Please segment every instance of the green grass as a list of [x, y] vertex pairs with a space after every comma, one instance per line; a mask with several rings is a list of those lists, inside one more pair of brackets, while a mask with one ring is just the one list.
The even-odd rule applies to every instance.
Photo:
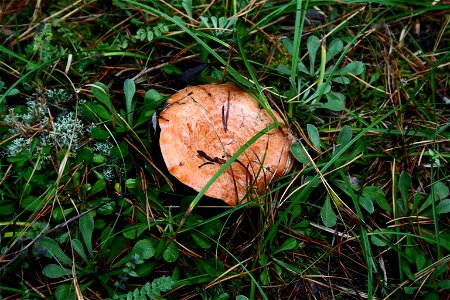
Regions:
[[[449, 109], [448, 99], [450, 42], [448, 4], [404, 1], [244, 1], [174, 1], [130, 0], [41, 3], [41, 7], [25, 6], [15, 0], [3, 4], [0, 22], [0, 296], [6, 299], [58, 298], [157, 299], [444, 299], [449, 293], [450, 226]], [[198, 194], [180, 183], [167, 172], [159, 150], [158, 132], [153, 129], [152, 115], [162, 109], [164, 101], [183, 86], [230, 81], [251, 93], [270, 114], [275, 110], [283, 116], [296, 139], [291, 151], [296, 161], [293, 171], [272, 183], [266, 194], [232, 208], [203, 195], [206, 190], [246, 148], [233, 155]], [[264, 133], [250, 139], [248, 146]]]

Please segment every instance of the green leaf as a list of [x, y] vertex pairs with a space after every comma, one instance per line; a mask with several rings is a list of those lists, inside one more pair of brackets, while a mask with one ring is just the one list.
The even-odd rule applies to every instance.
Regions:
[[49, 278], [56, 279], [61, 277], [70, 276], [72, 275], [72, 271], [69, 269], [68, 269], [56, 264], [48, 264], [50, 265], [46, 265], [43, 269], [42, 272], [45, 276]]
[[106, 181], [102, 179], [96, 181], [93, 187], [91, 188], [90, 193], [92, 195], [93, 195], [100, 192], [104, 190], [106, 186]]
[[249, 298], [243, 295], [238, 295], [237, 297], [236, 295], [236, 300], [249, 300]]
[[304, 148], [301, 144], [297, 143], [293, 143], [291, 147], [291, 152], [295, 159], [301, 163], [306, 164], [307, 164], [310, 162], [307, 154]]
[[109, 132], [98, 127], [93, 127], [90, 132], [93, 139], [100, 140], [105, 140], [109, 138], [111, 134]]
[[287, 52], [291, 55], [293, 55], [293, 42], [288, 38], [282, 38], [281, 42], [282, 42], [283, 45]]
[[389, 204], [383, 192], [379, 187], [375, 186], [367, 186], [363, 188], [362, 197], [367, 198], [371, 201], [377, 203], [379, 207], [387, 212], [392, 212], [392, 208]]
[[365, 208], [367, 212], [368, 211], [371, 215], [374, 211], [374, 207], [373, 203], [370, 198], [366, 197], [360, 197], [359, 202], [359, 204]]
[[322, 208], [321, 209], [320, 213], [322, 221], [323, 222], [325, 226], [330, 227], [334, 226], [336, 224], [337, 218], [335, 213], [331, 204], [330, 198], [328, 195], [325, 200], [325, 202]]
[[56, 259], [61, 263], [68, 264], [66, 265], [71, 265], [72, 263], [72, 259], [70, 258], [65, 254], [57, 243], [57, 242], [52, 239], [48, 237], [44, 237], [39, 241], [38, 245], [40, 248], [44, 248], [48, 250], [48, 254], [46, 256], [55, 258]]
[[123, 158], [127, 156], [129, 152], [128, 149], [128, 145], [126, 142], [122, 141], [123, 142], [120, 142], [118, 146], [115, 146], [111, 148], [110, 154], [115, 157], [118, 158]]
[[182, 5], [186, 12], [189, 17], [192, 18], [192, 0], [182, 0]]
[[62, 300], [73, 299], [77, 299], [76, 297], [75, 288], [72, 286], [74, 285], [66, 284], [61, 284], [57, 286], [55, 291], [54, 293], [56, 300]]
[[144, 97], [144, 103], [145, 109], [150, 110], [154, 110], [160, 106], [164, 100], [163, 96], [156, 90], [155, 89], [151, 89], [147, 91]]
[[364, 64], [361, 62], [357, 61], [353, 61], [345, 66], [343, 68], [336, 72], [338, 76], [339, 75], [347, 75], [351, 73], [351, 74], [355, 75], [359, 75], [364, 72]]
[[425, 265], [426, 259], [425, 255], [421, 250], [419, 254], [414, 257], [417, 270], [419, 271], [423, 270], [423, 269]]
[[410, 268], [409, 264], [407, 260], [402, 260], [400, 264], [400, 268], [403, 273], [411, 280], [415, 280], [415, 277]]
[[325, 94], [327, 101], [326, 103], [319, 103], [318, 106], [325, 109], [338, 112], [343, 110], [345, 106], [345, 97], [346, 96], [341, 93], [330, 91], [331, 92]]
[[340, 148], [344, 146], [350, 142], [352, 138], [352, 128], [348, 125], [344, 125], [341, 129], [337, 139], [336, 142], [337, 146], [336, 149], [336, 153], [338, 152]]
[[273, 252], [273, 254], [274, 254], [285, 251], [292, 250], [298, 247], [299, 243], [295, 238], [287, 238], [280, 247]]
[[408, 173], [403, 171], [400, 175], [398, 185], [403, 201], [403, 209], [405, 210], [408, 206], [408, 198], [409, 190], [411, 183], [411, 177]]
[[439, 214], [449, 213], [450, 211], [450, 199], [443, 199], [436, 207], [436, 213]]
[[82, 111], [84, 116], [93, 121], [97, 122], [98, 120], [99, 119], [103, 120], [110, 121], [112, 120], [111, 113], [103, 106], [102, 105], [90, 102], [85, 102], [82, 107]]
[[315, 72], [314, 71], [314, 67], [318, 49], [319, 49], [321, 43], [318, 37], [314, 35], [312, 35], [308, 38], [307, 42], [307, 46], [309, 57], [310, 65], [310, 69], [309, 71], [311, 76], [313, 76]]
[[73, 250], [79, 254], [83, 260], [87, 263], [89, 262], [88, 258], [84, 250], [84, 248], [80, 240], [76, 239], [72, 239], [71, 243]]
[[124, 91], [126, 107], [127, 115], [127, 120], [129, 125], [133, 125], [133, 115], [135, 107], [136, 101], [134, 101], [134, 97], [136, 90], [136, 88], [134, 80], [130, 79], [126, 79], [124, 83]]
[[212, 245], [209, 239], [207, 238], [202, 234], [196, 232], [192, 232], [191, 235], [193, 239], [196, 243], [199, 246], [204, 249], [209, 249], [211, 246]]
[[269, 284], [270, 280], [270, 276], [268, 267], [266, 267], [268, 266], [264, 267], [260, 274], [260, 279], [262, 284], [266, 285]]
[[339, 53], [341, 52], [343, 48], [343, 44], [342, 40], [338, 39], [334, 39], [328, 47], [328, 49], [326, 57], [326, 62], [328, 62], [329, 61]]
[[210, 237], [217, 235], [221, 232], [223, 226], [221, 221], [218, 219], [208, 222], [208, 223], [201, 227], [200, 231], [207, 236]]
[[163, 258], [166, 262], [171, 263], [176, 261], [178, 257], [179, 253], [179, 251], [174, 242], [170, 242], [166, 249], [164, 250], [163, 254]]
[[383, 231], [387, 231], [390, 229], [375, 229], [371, 236], [371, 240], [374, 245], [378, 247], [384, 247], [387, 245], [385, 241], [389, 241], [391, 235], [387, 234], [383, 234]]
[[144, 231], [148, 229], [148, 225], [146, 224], [130, 224], [124, 228], [123, 233], [124, 237], [128, 239], [135, 239], [141, 235]]
[[439, 201], [440, 200], [445, 199], [449, 194], [449, 187], [444, 184], [443, 182], [439, 181], [440, 182], [436, 182], [433, 186], [433, 189]]
[[348, 77], [342, 76], [337, 76], [339, 77], [334, 77], [333, 76], [332, 81], [340, 84], [346, 84], [346, 85], [351, 83], [350, 79]]
[[29, 211], [34, 212], [38, 210], [44, 205], [45, 201], [42, 199], [38, 197], [30, 195], [31, 196], [28, 196], [23, 199], [22, 200], [20, 204], [23, 209]]
[[97, 209], [97, 212], [102, 215], [110, 215], [113, 213], [114, 213], [116, 207], [116, 203], [112, 201], [113, 202], [108, 202], [104, 204]]
[[283, 64], [279, 64], [276, 69], [280, 74], [285, 75], [290, 75], [291, 71], [291, 69], [287, 66]]
[[308, 136], [310, 140], [314, 146], [317, 150], [320, 150], [320, 135], [318, 130], [314, 125], [308, 124], [307, 123], [307, 128]]
[[101, 243], [100, 245], [102, 252], [106, 252], [113, 241], [114, 239], [114, 232], [113, 228], [109, 227], [106, 227], [101, 234], [100, 241], [101, 239]]
[[91, 90], [94, 96], [97, 100], [108, 108], [111, 113], [112, 111], [112, 105], [110, 97], [109, 90], [107, 86], [100, 82], [96, 82], [91, 86]]
[[93, 216], [89, 213], [84, 214], [79, 220], [79, 226], [82, 237], [89, 254], [92, 254], [92, 236], [94, 229], [94, 221]]
[[133, 248], [131, 252], [131, 254], [137, 254], [139, 255], [141, 259], [145, 260], [150, 258], [154, 256], [155, 254], [155, 248], [153, 243], [152, 240], [148, 239], [142, 239], [137, 242]]

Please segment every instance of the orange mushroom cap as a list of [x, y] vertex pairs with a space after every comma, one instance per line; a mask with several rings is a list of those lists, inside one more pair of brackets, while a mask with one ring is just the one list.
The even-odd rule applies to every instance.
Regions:
[[[275, 122], [266, 111], [260, 108], [258, 102], [247, 93], [231, 84], [211, 84], [188, 87], [176, 93], [168, 100], [167, 107], [160, 115], [159, 122], [161, 130], [160, 139], [161, 152], [169, 172], [180, 181], [199, 192], [217, 172], [221, 166], [255, 135]], [[246, 200], [245, 196], [260, 194], [266, 191], [269, 184], [272, 180], [290, 171], [292, 164], [290, 153], [290, 148], [292, 137], [285, 126], [270, 130], [264, 134], [246, 149], [217, 179], [204, 194], [222, 200], [230, 205], [236, 205], [239, 201]], [[282, 123], [282, 119], [277, 113], [273, 112], [278, 122]]]

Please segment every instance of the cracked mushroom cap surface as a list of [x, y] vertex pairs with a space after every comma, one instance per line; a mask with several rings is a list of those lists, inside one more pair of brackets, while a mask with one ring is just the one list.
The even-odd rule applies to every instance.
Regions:
[[[159, 116], [159, 124], [161, 129], [160, 140], [161, 151], [168, 171], [180, 181], [197, 191], [201, 190], [229, 158], [258, 133], [274, 123], [267, 111], [259, 107], [258, 102], [246, 92], [232, 85], [233, 84], [211, 84], [189, 87], [179, 91], [168, 100], [166, 108]], [[272, 129], [264, 134], [246, 149], [217, 179], [206, 191], [205, 195], [222, 200], [228, 204], [233, 206], [242, 201], [246, 201], [246, 196], [264, 193], [272, 180], [289, 172], [293, 164], [290, 154], [290, 146], [293, 138], [285, 126]], [[282, 118], [274, 111], [272, 112], [281, 124]]]

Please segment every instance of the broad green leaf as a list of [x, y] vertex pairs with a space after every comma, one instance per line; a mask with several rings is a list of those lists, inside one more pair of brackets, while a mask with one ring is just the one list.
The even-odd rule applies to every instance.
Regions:
[[192, 232], [191, 237], [192, 235], [193, 240], [195, 241], [197, 245], [204, 249], [209, 249], [211, 246], [212, 245], [210, 240], [203, 235], [196, 232]]
[[80, 255], [83, 260], [87, 263], [89, 262], [88, 258], [84, 250], [84, 248], [80, 240], [76, 239], [72, 239], [71, 244], [74, 251]]
[[130, 79], [126, 79], [124, 83], [124, 91], [126, 107], [127, 117], [128, 124], [132, 125], [133, 119], [133, 115], [135, 107], [136, 101], [134, 101], [134, 97], [136, 90], [136, 88], [134, 80]]
[[23, 199], [22, 200], [20, 204], [23, 209], [29, 211], [34, 212], [38, 210], [44, 205], [45, 201], [42, 199], [38, 197], [30, 195], [31, 196], [28, 196]]
[[182, 5], [186, 12], [189, 17], [192, 18], [192, 0], [182, 0]]
[[410, 268], [409, 264], [407, 260], [401, 260], [400, 267], [401, 271], [411, 280], [415, 280], [415, 277]]
[[334, 226], [336, 224], [337, 218], [335, 213], [331, 204], [330, 198], [327, 196], [325, 200], [325, 202], [322, 208], [321, 209], [320, 213], [322, 221], [323, 222], [325, 226], [330, 227]]
[[200, 231], [207, 236], [210, 237], [217, 235], [221, 232], [223, 226], [221, 221], [218, 219], [208, 222], [208, 223], [201, 227]]
[[100, 164], [101, 164], [105, 163], [106, 159], [105, 156], [98, 154], [96, 156], [95, 154], [92, 158], [93, 163]]
[[352, 128], [348, 125], [344, 125], [341, 129], [339, 133], [338, 137], [336, 141], [337, 146], [336, 148], [336, 152], [338, 152], [341, 147], [344, 146], [350, 142], [352, 138]]
[[334, 82], [341, 84], [346, 84], [346, 85], [351, 83], [350, 79], [348, 77], [342, 76], [336, 76], [338, 77], [333, 77], [331, 80]]
[[90, 194], [93, 195], [100, 192], [104, 190], [106, 186], [106, 181], [102, 179], [98, 180], [97, 180], [92, 188], [91, 187]]
[[385, 241], [389, 241], [390, 235], [388, 234], [383, 234], [383, 231], [386, 231], [390, 229], [375, 229], [371, 236], [371, 240], [374, 245], [378, 247], [384, 247], [387, 245]]
[[57, 264], [48, 264], [50, 265], [46, 265], [43, 269], [42, 272], [46, 277], [50, 278], [55, 279], [67, 276], [71, 276], [72, 275], [72, 271]]
[[373, 203], [370, 198], [366, 197], [360, 197], [359, 200], [359, 204], [365, 208], [367, 212], [368, 211], [371, 215], [374, 211], [374, 207]]
[[102, 215], [110, 215], [113, 213], [114, 213], [116, 206], [116, 202], [112, 201], [104, 204], [97, 209], [97, 212]]
[[155, 89], [151, 89], [147, 91], [144, 97], [144, 106], [146, 110], [154, 110], [158, 108], [162, 103], [164, 100], [163, 96], [156, 90]]
[[351, 73], [351, 74], [355, 75], [359, 75], [364, 72], [364, 64], [361, 62], [357, 61], [353, 61], [345, 66], [343, 68], [336, 72], [338, 76], [339, 75], [347, 75]]
[[201, 270], [205, 272], [210, 276], [213, 277], [216, 277], [222, 274], [225, 270], [223, 263], [219, 260], [217, 260], [213, 258], [209, 258], [200, 261], [198, 267], [204, 270]]
[[312, 35], [308, 38], [307, 43], [307, 47], [309, 56], [310, 66], [309, 72], [311, 76], [313, 76], [315, 72], [314, 70], [315, 60], [316, 60], [317, 52], [320, 46], [320, 40], [317, 36], [313, 35]]
[[292, 264], [288, 263], [285, 262], [281, 260], [274, 257], [272, 257], [272, 259], [275, 263], [284, 268], [290, 272], [295, 274], [298, 275], [302, 274], [302, 270], [298, 267]]
[[264, 267], [260, 274], [260, 279], [262, 284], [266, 285], [269, 284], [270, 280], [270, 276], [268, 267], [266, 267], [268, 266]]
[[301, 144], [297, 143], [293, 143], [291, 147], [291, 152], [296, 160], [304, 164], [308, 164], [310, 162], [308, 156], [305, 151], [304, 147]]
[[110, 227], [106, 227], [101, 234], [100, 241], [101, 239], [101, 243], [100, 245], [102, 252], [107, 252], [109, 247], [113, 241], [114, 239], [114, 229]]
[[423, 269], [425, 265], [426, 259], [425, 255], [421, 250], [419, 255], [418, 253], [415, 257], [414, 257], [417, 270], [419, 271], [423, 270]]
[[283, 64], [279, 64], [276, 69], [280, 74], [286, 75], [290, 75], [291, 71], [291, 69], [287, 66]]
[[285, 251], [290, 250], [292, 250], [298, 247], [299, 243], [295, 238], [287, 238], [280, 247], [273, 252], [273, 254], [274, 254]]
[[449, 213], [450, 211], [450, 199], [443, 199], [436, 207], [436, 213], [439, 214]]
[[[331, 85], [329, 84], [325, 84], [325, 83], [318, 87], [317, 89], [312, 95], [307, 97], [306, 100], [302, 100], [307, 103], [311, 102], [313, 103], [317, 102], [319, 97], [329, 94], [331, 90]], [[306, 98], [306, 95], [305, 96]], [[345, 100], [345, 97], [344, 98]]]
[[409, 191], [409, 190], [411, 183], [411, 177], [407, 172], [404, 171], [400, 174], [399, 179], [398, 185], [403, 201], [403, 209], [406, 209], [408, 201]]
[[111, 113], [103, 106], [102, 105], [90, 102], [85, 102], [82, 106], [82, 111], [84, 116], [92, 121], [98, 122], [98, 118], [99, 119], [107, 121], [111, 121], [112, 120]]
[[85, 213], [79, 220], [79, 226], [82, 237], [89, 254], [92, 254], [92, 236], [94, 229], [94, 221], [93, 216], [89, 213]]
[[61, 263], [62, 263], [70, 265], [72, 264], [72, 259], [70, 258], [65, 254], [57, 243], [57, 242], [52, 239], [48, 237], [44, 237], [39, 241], [38, 246], [41, 248], [46, 248], [48, 252], [46, 256], [53, 257], [56, 259]]
[[343, 48], [343, 44], [342, 40], [338, 39], [334, 39], [328, 47], [326, 58], [326, 62], [328, 62], [329, 61], [339, 53], [341, 52]]
[[307, 123], [307, 128], [308, 136], [310, 140], [314, 146], [317, 150], [320, 150], [320, 135], [318, 130], [314, 125], [308, 124]]
[[449, 194], [449, 187], [442, 182], [440, 181], [438, 182], [437, 182], [433, 185], [433, 189], [436, 195], [438, 201], [446, 198]]
[[57, 286], [54, 293], [56, 300], [60, 300], [77, 299], [76, 297], [75, 288], [72, 286], [74, 285], [66, 284], [61, 284]]
[[178, 257], [179, 253], [179, 251], [175, 243], [174, 242], [170, 242], [166, 249], [164, 250], [163, 254], [163, 258], [166, 262], [171, 263], [176, 261]]
[[115, 146], [111, 148], [110, 154], [113, 156], [117, 158], [122, 158], [127, 156], [129, 152], [128, 149], [128, 145], [126, 142], [122, 141], [123, 142], [120, 142], [118, 146]]
[[155, 248], [153, 242], [149, 239], [142, 239], [137, 242], [133, 248], [131, 252], [131, 254], [137, 254], [139, 255], [141, 259], [145, 260], [150, 258], [154, 256], [155, 254]]
[[377, 203], [380, 208], [387, 212], [392, 212], [392, 208], [389, 204], [383, 192], [379, 187], [375, 186], [367, 186], [363, 188], [362, 197], [370, 199], [373, 202]]
[[236, 300], [249, 300], [249, 298], [243, 295], [238, 295], [237, 297], [236, 295]]
[[109, 132], [98, 127], [93, 127], [90, 132], [93, 139], [100, 140], [105, 140], [109, 138], [111, 134]]
[[283, 45], [287, 52], [291, 55], [293, 54], [293, 45], [292, 41], [288, 38], [283, 38], [281, 41]]
[[319, 103], [318, 106], [329, 110], [338, 112], [343, 110], [345, 106], [345, 97], [346, 96], [341, 93], [330, 91], [331, 92], [325, 94], [327, 101], [326, 103]]
[[111, 101], [108, 87], [104, 84], [100, 82], [96, 82], [91, 86], [91, 90], [94, 96], [97, 100], [108, 108], [111, 113], [112, 111], [112, 105]]
[[144, 231], [148, 229], [148, 225], [146, 224], [130, 224], [125, 227], [123, 231], [123, 235], [128, 239], [135, 239], [141, 235]]

